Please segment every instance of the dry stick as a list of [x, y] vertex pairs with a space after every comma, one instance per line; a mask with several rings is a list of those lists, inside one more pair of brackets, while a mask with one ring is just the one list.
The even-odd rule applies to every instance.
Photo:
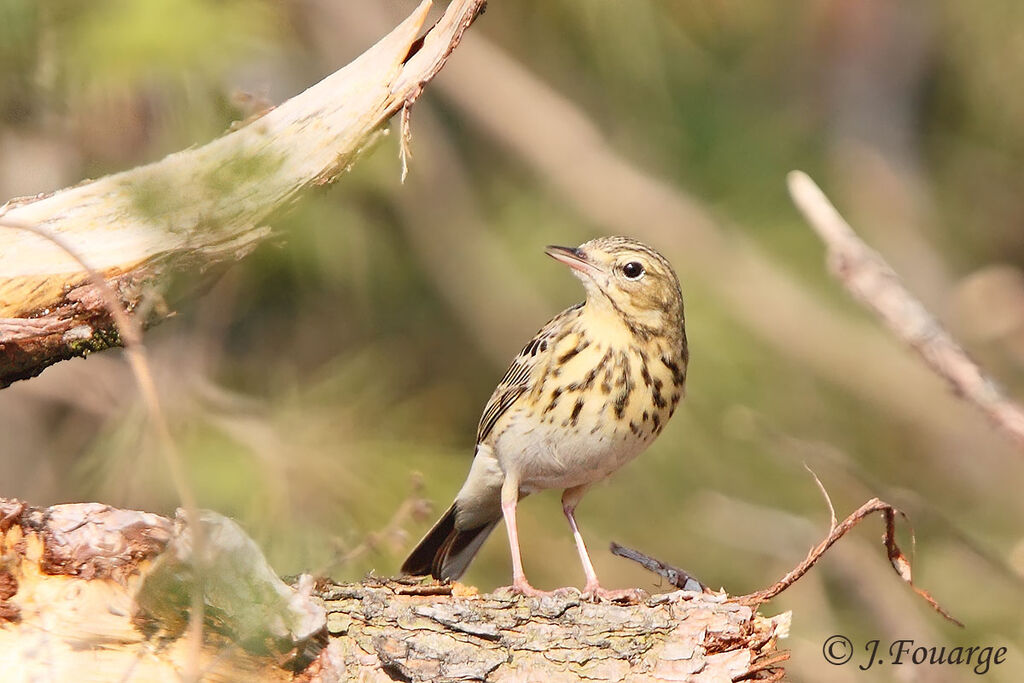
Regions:
[[818, 476], [805, 462], [803, 465], [806, 470], [811, 474], [829, 509], [830, 515], [830, 529], [835, 529], [837, 522], [837, 518], [835, 513], [835, 509], [830, 496]]
[[917, 351], [931, 369], [950, 383], [955, 393], [974, 404], [1024, 452], [1024, 408], [1004, 395], [995, 382], [987, 377], [950, 334], [903, 285], [898, 276], [881, 255], [866, 245], [857, 235], [811, 178], [803, 172], [793, 171], [788, 176], [789, 191], [795, 204], [825, 243], [830, 270], [856, 299], [875, 312], [898, 337]]
[[684, 590], [695, 592], [709, 592], [708, 587], [683, 569], [670, 565], [637, 550], [623, 546], [613, 541], [609, 546], [612, 554], [635, 562], [666, 580], [670, 584]]
[[883, 539], [890, 562], [897, 573], [920, 596], [933, 608], [946, 619], [962, 627], [964, 625], [936, 602], [928, 591], [917, 586], [913, 583], [910, 563], [897, 544], [895, 518], [897, 514], [906, 519], [906, 515], [895, 507], [876, 498], [872, 498], [838, 524], [832, 526], [827, 537], [811, 550], [805, 559], [792, 570], [770, 587], [747, 595], [736, 597], [731, 600], [742, 604], [756, 605], [776, 597], [802, 577], [812, 567], [830, 547], [866, 517], [878, 511], [883, 515], [886, 529]]
[[[410, 521], [420, 521], [430, 515], [432, 505], [423, 496], [424, 480], [418, 472], [413, 474], [411, 491], [396, 509], [389, 521], [379, 530], [368, 533], [363, 540], [354, 547], [343, 552], [340, 548], [335, 554], [336, 556], [330, 566], [344, 567], [372, 552], [377, 548], [380, 540], [393, 537], [397, 534], [403, 532]], [[315, 576], [327, 575], [326, 568], [322, 568], [307, 572]]]
[[[964, 625], [936, 602], [928, 591], [913, 584], [910, 562], [896, 543], [895, 515], [899, 515], [906, 521], [907, 516], [895, 507], [876, 498], [872, 498], [841, 522], [837, 523], [833, 504], [827, 491], [815, 473], [805, 463], [805, 467], [814, 479], [828, 506], [830, 513], [830, 528], [828, 536], [810, 551], [804, 560], [769, 588], [742, 596], [731, 598], [734, 602], [755, 606], [775, 597], [792, 585], [811, 569], [831, 546], [867, 516], [875, 512], [881, 512], [886, 522], [886, 530], [883, 539], [891, 565], [900, 577], [933, 608], [946, 619], [962, 627]], [[623, 547], [614, 542], [610, 545], [612, 553], [638, 563], [682, 589], [709, 592], [705, 586], [684, 571], [638, 551]]]
[[[791, 653], [787, 651], [777, 653], [771, 656], [763, 658], [743, 675], [733, 679], [734, 683], [740, 681], [751, 680], [755, 680], [761, 683], [773, 683], [785, 679], [785, 670], [778, 667], [791, 658]], [[762, 672], [767, 672], [769, 677], [761, 677], [757, 676]]]
[[[8, 218], [0, 218], [0, 226], [32, 233], [52, 243], [77, 262], [87, 274], [90, 280], [99, 293], [117, 329], [152, 424], [157, 434], [174, 487], [185, 511], [186, 522], [192, 531], [193, 554], [198, 564], [202, 556], [203, 540], [197, 502], [187, 482], [180, 458], [161, 407], [152, 372], [142, 342], [142, 331], [135, 318], [129, 315], [110, 285], [101, 274], [89, 265], [81, 254], [63, 238], [41, 227]], [[192, 607], [189, 622], [189, 666], [184, 679], [192, 681], [199, 681], [203, 617], [204, 608], [201, 572], [196, 570], [196, 584], [192, 598]]]

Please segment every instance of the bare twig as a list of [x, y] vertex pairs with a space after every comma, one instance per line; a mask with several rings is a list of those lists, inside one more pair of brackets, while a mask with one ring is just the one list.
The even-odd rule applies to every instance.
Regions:
[[650, 571], [660, 576], [672, 585], [684, 590], [699, 592], [708, 592], [708, 587], [683, 569], [670, 565], [639, 551], [622, 546], [612, 541], [609, 548], [612, 554], [634, 561]]
[[774, 683], [778, 681], [784, 680], [786, 671], [779, 666], [791, 658], [791, 653], [788, 651], [782, 651], [762, 658], [756, 661], [755, 664], [748, 672], [741, 676], [733, 679], [734, 683], [741, 681], [751, 680], [755, 680], [761, 683]]
[[833, 525], [827, 537], [811, 550], [803, 561], [770, 587], [750, 594], [733, 598], [735, 602], [748, 605], [756, 605], [774, 598], [792, 585], [812, 568], [829, 548], [866, 517], [876, 512], [881, 513], [885, 521], [885, 532], [883, 539], [889, 560], [897, 574], [920, 596], [934, 609], [946, 619], [960, 626], [964, 625], [938, 604], [929, 592], [913, 583], [910, 563], [897, 544], [895, 519], [897, 514], [906, 519], [905, 514], [891, 505], [873, 497], [837, 525]]
[[932, 370], [949, 382], [955, 393], [977, 406], [989, 419], [1014, 441], [1020, 451], [1024, 453], [1024, 408], [1004, 395], [994, 381], [987, 377], [950, 334], [903, 285], [898, 276], [880, 254], [868, 247], [856, 234], [810, 177], [798, 170], [788, 175], [789, 191], [795, 203], [826, 245], [830, 269], [855, 298], [876, 313], [899, 338], [917, 351]]
[[830, 513], [830, 529], [834, 529], [837, 523], [837, 519], [831, 498], [824, 486], [815, 472], [804, 462], [804, 467], [811, 475], [814, 479], [828, 506]]
[[402, 108], [400, 118], [400, 155], [401, 169], [400, 180], [403, 185], [407, 179], [411, 154], [412, 135], [411, 130], [411, 105], [408, 101]]
[[[424, 482], [421, 474], [413, 473], [410, 492], [400, 504], [384, 527], [376, 531], [368, 533], [360, 543], [350, 548], [343, 546], [339, 538], [337, 551], [331, 567], [345, 567], [379, 549], [382, 543], [398, 541], [403, 544], [408, 542], [406, 528], [410, 522], [420, 522], [426, 520], [432, 510], [432, 503], [423, 497]], [[322, 569], [312, 573], [316, 574], [327, 573]]]

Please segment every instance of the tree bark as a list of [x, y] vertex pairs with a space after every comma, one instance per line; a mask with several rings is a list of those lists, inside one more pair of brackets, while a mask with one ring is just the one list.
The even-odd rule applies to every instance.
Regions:
[[[788, 632], [789, 613], [768, 619], [720, 594], [678, 591], [654, 596], [639, 604], [588, 603], [574, 593], [537, 600], [500, 592], [485, 596], [466, 586], [411, 579], [369, 579], [360, 584], [339, 584], [302, 577], [291, 588], [274, 575], [253, 542], [229, 519], [203, 512], [204, 557], [192, 557], [190, 532], [181, 515], [176, 520], [94, 504], [72, 504], [39, 509], [14, 500], [0, 499], [0, 554], [6, 559], [0, 572], [0, 671], [17, 673], [21, 680], [169, 680], [188, 675], [189, 648], [198, 647], [199, 670], [193, 680], [360, 681], [532, 680], [695, 681], [779, 680], [786, 653], [776, 650], [777, 640]], [[192, 592], [202, 590], [205, 616], [202, 643], [191, 643], [186, 628]]]
[[409, 108], [442, 67], [484, 5], [486, 0], [453, 0], [438, 23], [422, 34], [431, 0], [424, 0], [404, 22], [353, 62], [302, 93], [206, 145], [173, 154], [160, 161], [43, 196], [11, 200], [0, 208], [0, 388], [34, 375], [58, 361], [121, 344], [120, 337], [102, 297], [79, 261], [46, 236], [59, 240], [106, 280], [129, 312], [143, 313], [143, 323], [150, 324], [169, 314], [160, 296], [173, 274], [206, 275], [245, 256], [272, 233], [261, 223], [274, 211], [288, 205], [309, 188], [331, 183], [346, 170], [394, 114], [403, 111], [403, 127], [407, 126]]

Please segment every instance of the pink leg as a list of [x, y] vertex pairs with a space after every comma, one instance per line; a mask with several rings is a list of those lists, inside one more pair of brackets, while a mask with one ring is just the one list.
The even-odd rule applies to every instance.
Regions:
[[535, 589], [527, 581], [523, 568], [519, 543], [516, 519], [516, 509], [519, 497], [518, 477], [507, 473], [502, 489], [501, 498], [501, 506], [509, 540], [513, 567], [513, 578], [512, 591], [528, 596], [539, 597], [550, 595], [549, 593]]
[[636, 600], [640, 597], [638, 591], [634, 589], [618, 590], [608, 590], [601, 587], [580, 532], [574, 516], [575, 509], [589, 485], [584, 485], [564, 490], [562, 498], [563, 511], [567, 518], [571, 528], [586, 578], [586, 583], [583, 590], [583, 596], [588, 599], [627, 600]]
[[580, 486], [564, 490], [562, 498], [563, 512], [567, 518], [573, 534], [579, 556], [585, 573], [586, 581], [584, 589], [584, 594], [590, 594], [600, 590], [599, 580], [594, 569], [574, 516], [575, 509], [582, 497], [588, 486]]

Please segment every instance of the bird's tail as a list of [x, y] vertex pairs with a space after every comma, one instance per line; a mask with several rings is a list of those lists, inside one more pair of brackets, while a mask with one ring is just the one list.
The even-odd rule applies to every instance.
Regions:
[[456, 502], [450, 507], [418, 544], [402, 565], [401, 572], [408, 575], [425, 575], [429, 574], [438, 579], [453, 580], [460, 578], [500, 518], [495, 519], [475, 528], [467, 529], [456, 529]]

